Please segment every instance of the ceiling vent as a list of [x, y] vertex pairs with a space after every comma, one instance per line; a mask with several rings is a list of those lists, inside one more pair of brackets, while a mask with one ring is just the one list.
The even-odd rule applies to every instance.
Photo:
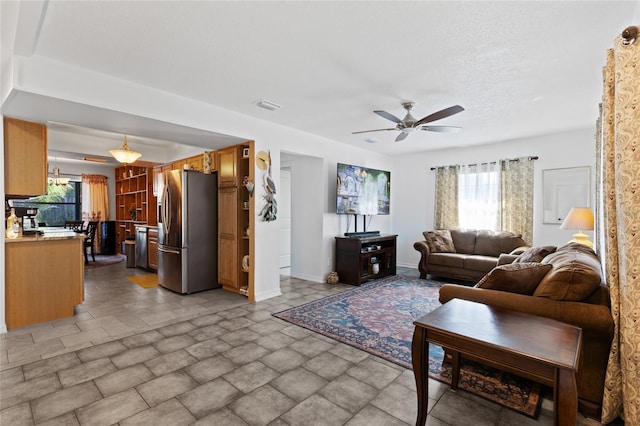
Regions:
[[258, 106], [265, 109], [273, 111], [281, 108], [281, 106], [273, 102], [263, 99], [261, 99], [257, 101], [257, 106]]

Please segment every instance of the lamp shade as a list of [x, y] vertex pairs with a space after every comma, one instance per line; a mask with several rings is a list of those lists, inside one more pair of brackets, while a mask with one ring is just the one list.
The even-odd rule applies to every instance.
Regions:
[[142, 156], [142, 154], [129, 148], [126, 135], [125, 135], [123, 144], [120, 148], [109, 150], [109, 153], [119, 162], [125, 164], [129, 164], [134, 162]]
[[570, 211], [560, 227], [560, 229], [578, 230], [578, 233], [574, 234], [571, 242], [579, 243], [587, 246], [593, 249], [593, 243], [588, 239], [588, 235], [582, 233], [582, 230], [594, 230], [594, 217], [590, 208], [582, 207], [573, 207]]
[[578, 230], [594, 230], [594, 217], [592, 212], [590, 208], [584, 207], [573, 207], [568, 214], [561, 225], [559, 229]]

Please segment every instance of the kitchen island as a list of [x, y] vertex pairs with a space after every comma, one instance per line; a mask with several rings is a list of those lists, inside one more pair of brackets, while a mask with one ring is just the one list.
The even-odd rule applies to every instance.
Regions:
[[43, 234], [28, 236], [5, 240], [5, 289], [6, 311], [5, 318], [8, 329], [49, 321], [74, 315], [74, 307], [84, 301], [84, 270], [83, 247], [84, 235], [69, 231], [46, 228]]

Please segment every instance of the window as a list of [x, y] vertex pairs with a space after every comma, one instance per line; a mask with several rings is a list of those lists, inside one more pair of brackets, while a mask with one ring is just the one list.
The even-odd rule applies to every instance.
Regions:
[[461, 228], [499, 230], [500, 226], [500, 171], [497, 163], [491, 163], [482, 165], [462, 166], [458, 176], [458, 223]]
[[536, 157], [522, 157], [518, 158], [479, 164], [432, 167], [436, 172], [436, 188], [434, 212], [434, 225], [436, 229], [453, 229], [460, 228], [510, 231], [521, 235], [525, 241], [532, 242], [533, 228], [533, 164]]
[[81, 220], [81, 200], [82, 202], [81, 192], [82, 182], [70, 181], [68, 185], [57, 185], [50, 183], [48, 187], [48, 193], [41, 196], [24, 199], [16, 199], [12, 200], [13, 207], [20, 208], [38, 208], [38, 213], [36, 217], [36, 222], [40, 223], [44, 223], [48, 226], [63, 226], [66, 220]]

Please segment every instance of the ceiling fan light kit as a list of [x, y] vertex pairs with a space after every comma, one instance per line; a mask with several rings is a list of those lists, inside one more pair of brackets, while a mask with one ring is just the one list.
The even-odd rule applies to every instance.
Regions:
[[409, 134], [419, 130], [430, 131], [444, 133], [450, 133], [459, 131], [462, 128], [454, 126], [429, 126], [426, 124], [451, 116], [465, 110], [459, 104], [436, 112], [417, 120], [412, 116], [411, 111], [415, 104], [413, 101], [404, 101], [401, 103], [407, 112], [404, 118], [401, 119], [383, 110], [375, 110], [374, 113], [386, 119], [396, 123], [396, 127], [392, 128], [380, 129], [352, 132], [354, 134], [381, 131], [388, 131], [393, 130], [401, 132], [395, 140], [396, 142], [404, 140]]

